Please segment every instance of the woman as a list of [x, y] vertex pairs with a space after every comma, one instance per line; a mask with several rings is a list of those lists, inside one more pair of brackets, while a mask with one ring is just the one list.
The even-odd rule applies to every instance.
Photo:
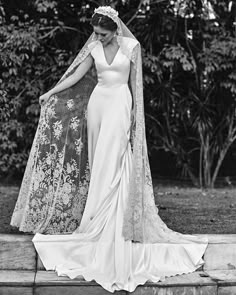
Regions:
[[[95, 10], [92, 20], [94, 32], [57, 85], [51, 90], [40, 97], [42, 108], [39, 125], [32, 148], [16, 207], [11, 224], [17, 226], [22, 230], [36, 233], [33, 242], [46, 270], [55, 269], [59, 275], [74, 278], [81, 274], [86, 280], [95, 280], [108, 291], [125, 290], [131, 292], [140, 284], [144, 284], [148, 279], [155, 282], [170, 276], [194, 271], [203, 264], [202, 256], [207, 246], [207, 241], [194, 236], [177, 233], [169, 229], [160, 218], [154, 203], [153, 190], [146, 145], [142, 89], [142, 70], [140, 44], [118, 17], [118, 12], [110, 7], [102, 6]], [[97, 83], [94, 89], [93, 80], [86, 75], [94, 63], [97, 76]]]

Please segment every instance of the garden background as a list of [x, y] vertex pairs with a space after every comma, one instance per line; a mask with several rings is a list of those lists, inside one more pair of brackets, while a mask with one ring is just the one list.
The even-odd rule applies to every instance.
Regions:
[[[15, 232], [9, 226], [10, 216], [14, 206], [22, 177], [36, 129], [40, 111], [38, 100], [39, 96], [54, 86], [68, 67], [92, 31], [90, 19], [94, 9], [100, 5], [111, 5], [117, 9], [121, 18], [141, 43], [142, 47], [146, 126], [149, 155], [154, 182], [156, 202], [159, 207], [161, 216], [170, 227], [183, 232], [220, 233], [235, 233], [236, 209], [236, 192], [234, 188], [236, 181], [236, 40], [236, 2], [227, 0], [118, 0], [114, 1], [44, 0], [1, 0], [0, 5], [0, 176], [1, 181], [0, 192], [1, 217], [0, 222], [0, 232]], [[189, 188], [183, 188], [186, 183]]]

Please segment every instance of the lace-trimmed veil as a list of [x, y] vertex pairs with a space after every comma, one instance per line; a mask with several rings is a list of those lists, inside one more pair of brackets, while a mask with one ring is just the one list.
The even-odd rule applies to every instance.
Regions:
[[[90, 75], [86, 75], [75, 85], [51, 97], [49, 101], [42, 107], [39, 122], [22, 183], [17, 203], [11, 221], [11, 225], [19, 227], [21, 231], [47, 234], [70, 233], [76, 230], [79, 226], [86, 202], [90, 176], [89, 171], [87, 147], [86, 110], [89, 97], [96, 83], [96, 78]], [[183, 242], [178, 234], [167, 228], [158, 215], [154, 200], [153, 190], [146, 143], [144, 113], [141, 51], [140, 44], [122, 21], [117, 16], [116, 21], [118, 25], [117, 38], [121, 51], [130, 59], [131, 63], [130, 81], [135, 108], [136, 123], [132, 126], [131, 140], [133, 155], [133, 168], [130, 183], [129, 197], [124, 215], [123, 234], [126, 240], [149, 243], [160, 242]], [[58, 83], [62, 81], [73, 73], [78, 66], [89, 54], [97, 42], [94, 34], [92, 34]]]

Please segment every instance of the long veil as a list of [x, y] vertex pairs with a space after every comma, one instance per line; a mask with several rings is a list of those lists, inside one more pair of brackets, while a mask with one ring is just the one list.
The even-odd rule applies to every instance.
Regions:
[[[87, 134], [86, 109], [90, 95], [96, 84], [96, 71], [92, 70], [75, 85], [51, 97], [47, 103], [42, 107], [38, 126], [23, 179], [17, 203], [11, 221], [11, 225], [19, 227], [21, 231], [37, 233], [54, 234], [64, 234], [74, 232], [79, 226], [85, 208], [90, 178], [87, 144]], [[131, 60], [130, 86], [134, 103], [135, 117], [135, 124], [131, 124], [132, 128], [130, 142], [131, 142], [133, 163], [128, 198], [123, 221], [123, 235], [125, 239], [143, 243], [170, 242], [178, 243], [195, 241], [196, 242], [203, 242], [201, 238], [176, 233], [169, 229], [160, 218], [155, 203], [147, 150], [144, 115], [142, 70], [141, 49], [140, 44], [122, 21], [118, 17], [118, 34], [117, 38], [121, 51]], [[94, 34], [92, 34], [58, 83], [62, 81], [73, 73], [79, 65], [89, 54], [97, 42]]]
[[[88, 158], [87, 137], [87, 128], [86, 111], [89, 98], [97, 82], [96, 71], [93, 67], [78, 83], [51, 97], [47, 103], [41, 107], [39, 122], [34, 139], [25, 171], [16, 205], [11, 220], [11, 225], [18, 227], [22, 231], [35, 233], [58, 234], [69, 233], [74, 231], [79, 227], [86, 202], [90, 178]], [[133, 48], [139, 46], [138, 42], [122, 21], [118, 18], [117, 40], [122, 51], [132, 62], [132, 68], [135, 68], [136, 55], [138, 50]], [[96, 44], [96, 39], [95, 34], [92, 34], [77, 55], [72, 63], [58, 82], [59, 83], [74, 73], [74, 72], [81, 63], [90, 53]]]

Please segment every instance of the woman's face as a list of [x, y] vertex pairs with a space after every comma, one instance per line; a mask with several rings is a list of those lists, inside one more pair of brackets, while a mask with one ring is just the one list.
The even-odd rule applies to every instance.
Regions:
[[93, 27], [95, 35], [97, 39], [97, 40], [101, 41], [101, 44], [102, 42], [103, 46], [105, 46], [110, 43], [113, 38], [115, 34], [115, 31], [112, 31], [104, 29], [99, 26], [95, 26]]

